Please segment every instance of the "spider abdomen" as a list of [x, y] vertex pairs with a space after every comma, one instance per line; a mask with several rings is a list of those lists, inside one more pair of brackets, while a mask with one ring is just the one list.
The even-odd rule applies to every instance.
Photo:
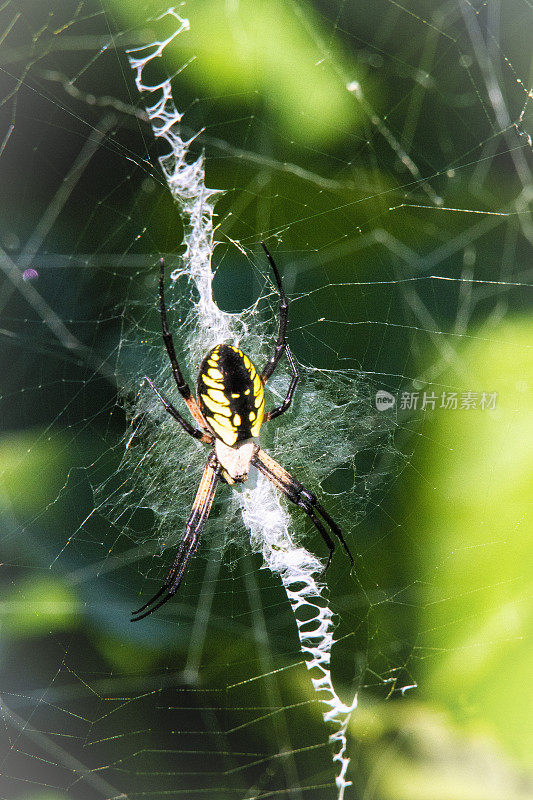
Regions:
[[264, 393], [263, 384], [255, 367], [248, 357], [238, 348], [230, 345], [219, 344], [209, 351], [200, 365], [197, 381], [197, 398], [203, 415], [216, 436], [230, 447], [241, 441], [258, 436], [264, 414]]

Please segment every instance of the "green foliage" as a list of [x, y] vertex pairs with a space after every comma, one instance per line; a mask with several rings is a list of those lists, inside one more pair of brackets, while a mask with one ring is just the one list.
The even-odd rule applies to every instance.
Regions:
[[67, 795], [61, 792], [53, 791], [37, 791], [23, 796], [20, 800], [67, 800]]
[[[326, 43], [326, 33], [311, 6], [295, 6], [279, 0], [242, 0], [238, 3], [228, 3], [224, 0], [194, 0], [187, 3], [182, 12], [191, 22], [191, 30], [178, 38], [164, 53], [169, 73], [180, 68], [190, 58], [194, 59], [183, 73], [183, 79], [207, 92], [228, 94], [231, 104], [249, 106], [251, 95], [257, 95], [257, 102], [269, 112], [274, 126], [291, 139], [310, 145], [326, 144], [342, 139], [361, 117], [354, 100], [345, 87], [347, 81], [353, 81], [358, 71], [330, 40]], [[113, 0], [116, 11], [126, 18], [136, 18], [138, 3], [134, 0]], [[343, 81], [338, 75], [350, 76]]]
[[57, 432], [51, 433], [32, 430], [4, 435], [0, 443], [0, 505], [16, 513], [30, 514], [42, 509], [57, 493], [66, 479], [68, 468], [71, 464], [71, 454], [63, 437]]
[[509, 760], [504, 757], [495, 742], [481, 732], [466, 731], [452, 719], [452, 715], [430, 703], [425, 705], [412, 700], [408, 703], [364, 704], [351, 719], [350, 732], [354, 739], [353, 750], [361, 769], [354, 782], [363, 797], [370, 785], [375, 800], [482, 800], [529, 800], [533, 785], [526, 775], [520, 773]]
[[415, 466], [425, 479], [417, 485], [413, 499], [417, 512], [411, 523], [417, 574], [421, 575], [419, 653], [422, 659], [417, 673], [423, 697], [448, 708], [465, 727], [491, 736], [526, 765], [533, 767], [533, 697], [529, 688], [533, 655], [533, 605], [530, 598], [533, 559], [530, 512], [533, 489], [533, 405], [529, 382], [533, 371], [533, 329], [530, 318], [510, 319], [493, 330], [481, 329], [459, 350], [457, 367], [441, 377], [443, 384], [452, 383], [462, 391], [498, 391], [496, 410], [447, 410], [431, 414], [424, 428], [424, 445], [419, 451]]
[[2, 624], [4, 632], [14, 639], [45, 635], [71, 629], [78, 621], [78, 605], [76, 594], [62, 581], [54, 577], [33, 576], [17, 581], [14, 587], [2, 595]]

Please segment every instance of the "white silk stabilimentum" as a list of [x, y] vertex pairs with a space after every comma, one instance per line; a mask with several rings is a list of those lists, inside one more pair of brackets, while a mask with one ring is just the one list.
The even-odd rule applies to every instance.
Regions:
[[[356, 696], [349, 707], [342, 703], [332, 685], [330, 663], [334, 626], [331, 612], [324, 594], [325, 587], [315, 577], [323, 572], [323, 564], [304, 548], [294, 543], [289, 531], [290, 517], [281, 504], [279, 494], [271, 483], [259, 474], [255, 485], [245, 484], [235, 496], [241, 507], [243, 521], [250, 532], [252, 549], [262, 554], [266, 567], [280, 576], [296, 620], [301, 649], [312, 675], [311, 680], [321, 702], [328, 707], [322, 717], [334, 728], [329, 738], [334, 748], [334, 761], [339, 765], [336, 778], [339, 800], [343, 800], [346, 787], [351, 785], [346, 776], [349, 760], [346, 756], [346, 731], [350, 716], [356, 705]], [[190, 352], [201, 354], [218, 342], [237, 342], [245, 332], [245, 323], [235, 315], [222, 312], [213, 300], [211, 258], [215, 246], [213, 226], [214, 198], [219, 192], [205, 187], [203, 155], [188, 162], [191, 140], [183, 141], [180, 134], [180, 114], [174, 104], [170, 80], [154, 85], [143, 83], [143, 71], [147, 64], [162, 54], [166, 46], [179, 34], [189, 29], [189, 23], [172, 8], [158, 18], [173, 17], [178, 27], [168, 38], [128, 52], [139, 92], [151, 95], [156, 101], [146, 109], [156, 138], [165, 139], [170, 149], [159, 160], [172, 195], [180, 209], [185, 232], [184, 239], [186, 250], [183, 256], [183, 269], [173, 272], [173, 279], [185, 273], [196, 288], [198, 297], [194, 310], [197, 320], [193, 341], [186, 342]]]

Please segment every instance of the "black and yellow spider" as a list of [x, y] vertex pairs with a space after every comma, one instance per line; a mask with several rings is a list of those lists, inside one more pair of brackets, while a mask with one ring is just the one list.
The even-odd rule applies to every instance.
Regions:
[[[324, 521], [344, 547], [353, 565], [353, 559], [339, 527], [318, 501], [316, 497], [254, 442], [263, 422], [276, 418], [289, 408], [299, 377], [295, 362], [286, 340], [288, 317], [288, 303], [277, 267], [265, 244], [261, 243], [274, 273], [280, 296], [280, 319], [278, 336], [273, 355], [259, 374], [250, 359], [237, 346], [218, 344], [208, 352], [200, 366], [197, 381], [197, 401], [193, 396], [181, 372], [176, 356], [172, 335], [168, 326], [164, 292], [164, 260], [160, 262], [159, 296], [163, 338], [177, 387], [199, 428], [186, 421], [163, 393], [154, 386], [150, 379], [146, 379], [166, 410], [189, 434], [212, 447], [176, 557], [161, 589], [146, 603], [133, 613], [132, 621], [137, 621], [156, 611], [175, 594], [181, 582], [189, 560], [196, 550], [200, 535], [209, 515], [218, 481], [222, 480], [229, 484], [246, 481], [251, 464], [261, 472], [291, 501], [305, 511], [321, 535], [329, 550], [328, 567], [334, 548], [333, 540], [324, 526]], [[292, 375], [286, 397], [280, 405], [265, 414], [264, 386], [274, 371], [283, 353], [287, 356]]]

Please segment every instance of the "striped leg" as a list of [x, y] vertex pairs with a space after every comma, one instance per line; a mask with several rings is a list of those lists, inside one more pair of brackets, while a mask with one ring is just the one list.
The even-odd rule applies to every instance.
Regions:
[[213, 502], [217, 484], [220, 478], [221, 468], [214, 453], [211, 453], [196, 495], [191, 513], [187, 522], [185, 534], [180, 544], [173, 564], [161, 589], [143, 606], [133, 613], [131, 621], [138, 621], [153, 613], [173, 597], [180, 585], [189, 560], [196, 550], [200, 535], [208, 518]]
[[251, 463], [271, 481], [288, 499], [302, 509], [309, 517], [321, 535], [329, 550], [329, 556], [326, 570], [329, 566], [334, 549], [334, 543], [329, 533], [321, 520], [315, 512], [319, 514], [340, 542], [348, 555], [353, 567], [354, 561], [340, 528], [319, 502], [314, 494], [310, 492], [262, 449], [258, 448], [252, 458]]

